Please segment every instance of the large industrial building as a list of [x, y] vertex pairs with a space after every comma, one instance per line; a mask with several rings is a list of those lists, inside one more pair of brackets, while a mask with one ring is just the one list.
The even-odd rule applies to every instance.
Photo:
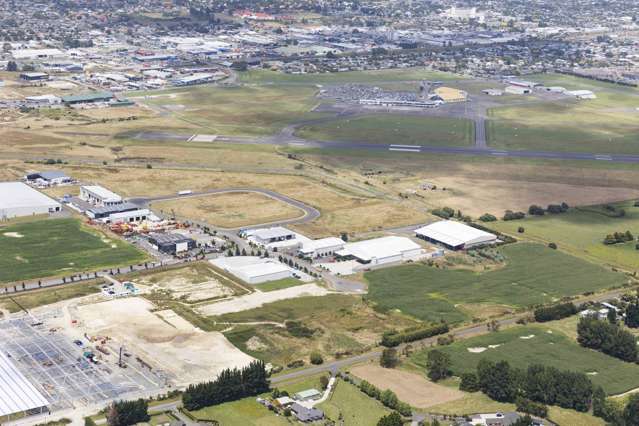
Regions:
[[22, 182], [0, 182], [0, 219], [7, 219], [17, 217], [54, 213], [61, 210], [61, 204]]
[[292, 277], [293, 273], [291, 268], [276, 260], [268, 258], [263, 258], [251, 256], [234, 256], [236, 257], [218, 258], [211, 261], [215, 266], [228, 272], [249, 284], [259, 284], [265, 282], [278, 280]]
[[452, 250], [468, 249], [476, 246], [493, 244], [497, 242], [497, 237], [493, 234], [481, 230], [455, 221], [443, 220], [420, 228], [415, 231], [417, 237], [433, 243], [441, 244]]
[[0, 352], [0, 419], [5, 418], [11, 421], [11, 416], [16, 415], [16, 418], [20, 418], [22, 413], [33, 412], [43, 412], [49, 404], [47, 400], [27, 379], [16, 367], [10, 358], [6, 356], [4, 352]]
[[343, 249], [336, 252], [335, 255], [342, 259], [354, 259], [361, 263], [373, 265], [378, 265], [417, 259], [426, 253], [421, 246], [408, 238], [395, 236], [384, 237], [346, 244]]

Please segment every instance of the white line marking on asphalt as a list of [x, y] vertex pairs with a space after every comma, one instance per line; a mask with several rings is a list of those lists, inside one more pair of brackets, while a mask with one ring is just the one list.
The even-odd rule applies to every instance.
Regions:
[[390, 144], [390, 147], [395, 148], [403, 148], [416, 149], [420, 149], [421, 147], [422, 146], [414, 145], [404, 145], [394, 144]]
[[187, 142], [191, 142], [195, 137], [197, 137], [196, 133], [195, 135], [194, 133], [192, 136], [188, 138]]
[[606, 161], [612, 161], [612, 157], [608, 155], [595, 155], [595, 159], [597, 160]]
[[393, 151], [408, 152], [419, 153], [421, 152], [420, 149], [416, 149], [398, 148], [389, 148], [389, 151]]

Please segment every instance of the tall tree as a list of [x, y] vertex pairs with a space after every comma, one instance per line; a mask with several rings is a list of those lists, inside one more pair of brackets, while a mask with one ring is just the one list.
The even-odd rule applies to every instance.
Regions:
[[448, 354], [435, 349], [430, 351], [427, 358], [427, 373], [429, 378], [435, 382], [450, 376], [452, 373], [450, 369], [451, 365], [451, 360]]

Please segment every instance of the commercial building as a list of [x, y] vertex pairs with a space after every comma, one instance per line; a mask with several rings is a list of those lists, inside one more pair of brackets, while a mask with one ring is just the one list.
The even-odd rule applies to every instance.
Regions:
[[121, 203], [112, 205], [104, 206], [100, 206], [92, 207], [84, 211], [87, 217], [97, 220], [107, 218], [112, 215], [117, 213], [130, 212], [140, 209], [138, 205], [128, 202], [123, 202]]
[[135, 210], [113, 213], [102, 219], [102, 222], [109, 224], [136, 223], [138, 223], [155, 217], [151, 211], [147, 209], [135, 209]]
[[0, 182], [0, 219], [5, 219], [17, 217], [54, 213], [61, 210], [61, 204], [22, 182]]
[[532, 89], [528, 87], [522, 86], [510, 85], [505, 88], [504, 91], [509, 94], [524, 95], [532, 93]]
[[483, 93], [490, 96], [503, 96], [504, 92], [502, 90], [498, 89], [485, 89], [481, 91]]
[[96, 206], [112, 206], [122, 204], [123, 202], [122, 198], [117, 194], [105, 188], [97, 185], [80, 186], [80, 199]]
[[37, 81], [45, 81], [49, 79], [49, 74], [41, 72], [25, 72], [20, 74], [20, 79], [24, 81], [32, 82]]
[[361, 263], [373, 265], [379, 265], [416, 259], [425, 254], [422, 247], [408, 238], [395, 236], [384, 237], [346, 244], [343, 249], [336, 252], [335, 255], [343, 259], [354, 259]]
[[460, 102], [465, 102], [467, 99], [467, 92], [458, 89], [447, 87], [440, 87], [436, 89], [435, 88], [434, 92], [439, 98], [445, 102], [451, 103]]
[[415, 232], [417, 237], [433, 243], [441, 244], [452, 250], [466, 249], [482, 245], [493, 244], [497, 242], [497, 237], [493, 234], [481, 230], [455, 221], [446, 220], [433, 223], [418, 229]]
[[49, 404], [47, 400], [27, 379], [18, 369], [10, 358], [2, 351], [0, 354], [0, 418], [7, 417], [28, 412], [43, 412]]
[[155, 250], [168, 254], [175, 255], [195, 248], [196, 244], [194, 240], [179, 234], [169, 233], [153, 233], [148, 235], [148, 241]]
[[62, 101], [60, 97], [54, 95], [48, 94], [44, 94], [46, 95], [30, 96], [25, 97], [25, 101], [29, 102], [29, 106], [40, 107], [49, 107], [57, 105], [60, 105]]
[[204, 84], [216, 81], [220, 78], [218, 74], [210, 73], [196, 73], [192, 75], [179, 78], [173, 81], [174, 86], [189, 86], [193, 85]]
[[592, 91], [588, 90], [575, 90], [573, 91], [566, 91], [565, 94], [572, 96], [576, 97], [574, 98], [585, 100], [595, 99], [598, 97]]
[[247, 237], [254, 242], [263, 246], [274, 243], [284, 241], [295, 239], [296, 235], [294, 232], [282, 227], [274, 227], [272, 228], [267, 228], [245, 231], [242, 233]]
[[321, 239], [308, 241], [303, 243], [299, 251], [302, 256], [309, 258], [315, 258], [333, 255], [337, 251], [343, 249], [346, 243], [342, 239], [334, 237], [329, 237]]
[[268, 258], [263, 258], [252, 256], [233, 256], [235, 257], [219, 258], [211, 261], [215, 266], [228, 272], [249, 284], [259, 284], [265, 282], [278, 280], [292, 277], [293, 273], [291, 268], [276, 260]]
[[50, 186], [63, 184], [73, 182], [73, 179], [67, 175], [63, 172], [58, 170], [48, 170], [50, 171], [35, 172], [29, 174], [25, 176], [25, 180], [29, 183], [34, 185], [43, 186]]
[[92, 103], [104, 102], [108, 102], [114, 99], [114, 95], [112, 92], [105, 91], [101, 92], [94, 92], [75, 95], [67, 96], [62, 97], [62, 102], [66, 105], [74, 105]]

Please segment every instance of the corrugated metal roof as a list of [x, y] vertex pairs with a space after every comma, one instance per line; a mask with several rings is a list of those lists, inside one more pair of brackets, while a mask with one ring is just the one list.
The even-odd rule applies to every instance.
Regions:
[[12, 361], [5, 354], [0, 352], [0, 416], [4, 416], [17, 413], [33, 409], [47, 406], [49, 403], [46, 399], [27, 379], [17, 368]]
[[100, 92], [93, 92], [80, 94], [76, 95], [66, 96], [62, 97], [62, 101], [66, 103], [73, 102], [87, 102], [99, 100], [110, 99], [114, 97], [113, 93], [106, 91], [102, 91]]
[[418, 235], [426, 237], [454, 247], [464, 244], [475, 244], [475, 243], [492, 241], [496, 240], [496, 236], [492, 234], [470, 226], [454, 221], [447, 220], [436, 222], [418, 229], [414, 232]]

